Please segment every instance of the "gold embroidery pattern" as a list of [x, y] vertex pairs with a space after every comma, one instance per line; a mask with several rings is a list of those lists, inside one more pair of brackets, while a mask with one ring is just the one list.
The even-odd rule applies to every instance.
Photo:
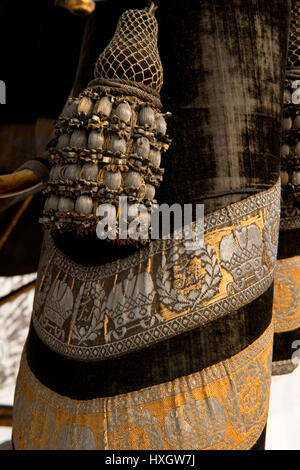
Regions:
[[287, 332], [296, 329], [300, 327], [300, 256], [291, 258], [278, 260], [275, 272], [274, 283], [274, 296], [273, 307], [274, 329], [275, 333]]
[[69, 399], [53, 392], [42, 385], [35, 377], [29, 369], [24, 351], [17, 383], [14, 407], [13, 441], [16, 449], [120, 449], [127, 450], [150, 449], [248, 449], [252, 447], [262, 432], [267, 420], [271, 366], [273, 327], [271, 324], [260, 338], [238, 354], [226, 360], [197, 373], [137, 391], [117, 396], [83, 401]]
[[[34, 327], [41, 340], [58, 353], [79, 360], [96, 360], [121, 355], [182, 333], [214, 320], [240, 308], [260, 296], [272, 283], [276, 260], [279, 219], [279, 204], [280, 188], [279, 183], [272, 188], [227, 207], [205, 217], [204, 246], [194, 251], [187, 251], [184, 240], [158, 240], [143, 248], [134, 255], [117, 262], [94, 268], [81, 266], [71, 261], [57, 249], [49, 233], [45, 237], [45, 249], [42, 254], [39, 274], [42, 280], [36, 289], [33, 316]], [[46, 264], [45, 259], [51, 259], [50, 263]]]

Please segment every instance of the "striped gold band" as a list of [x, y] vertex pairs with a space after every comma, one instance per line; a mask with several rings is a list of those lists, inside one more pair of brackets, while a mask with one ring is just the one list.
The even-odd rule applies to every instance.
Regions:
[[88, 400], [74, 400], [61, 396], [42, 385], [31, 372], [26, 360], [26, 349], [23, 355], [15, 394], [13, 439], [16, 449], [121, 449], [125, 450], [154, 449], [250, 449], [258, 439], [266, 423], [267, 418], [271, 369], [273, 328], [272, 323], [256, 341], [236, 355], [199, 372], [137, 391], [111, 397]]

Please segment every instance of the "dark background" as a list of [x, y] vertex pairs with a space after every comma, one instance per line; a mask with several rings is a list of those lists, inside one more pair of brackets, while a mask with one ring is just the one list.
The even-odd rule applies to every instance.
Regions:
[[84, 78], [88, 81], [92, 79], [94, 62], [112, 37], [120, 14], [128, 8], [144, 7], [148, 4], [147, 0], [107, 0], [97, 4], [96, 14], [84, 18], [73, 15], [68, 11], [55, 5], [55, 0], [0, 0], [0, 80], [5, 81], [7, 94], [6, 105], [0, 107], [0, 124], [16, 122], [35, 122], [36, 118], [41, 117], [55, 119], [57, 118], [72, 88], [75, 79], [86, 21], [97, 23], [97, 27], [92, 29], [93, 42], [96, 47], [91, 53], [84, 51], [86, 56], [90, 57], [84, 72]]
[[73, 83], [78, 61], [85, 21], [84, 18], [77, 17], [62, 8], [54, 7], [54, 0], [0, 0], [0, 38], [1, 50], [0, 79], [6, 82], [6, 105], [0, 107], [0, 124], [18, 122], [22, 123], [35, 122], [37, 117], [56, 118], [69, 93]]

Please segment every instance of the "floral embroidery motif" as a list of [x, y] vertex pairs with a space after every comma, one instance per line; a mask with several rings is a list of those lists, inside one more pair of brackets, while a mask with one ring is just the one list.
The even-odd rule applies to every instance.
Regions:
[[75, 400], [59, 395], [42, 385], [31, 372], [26, 360], [26, 350], [24, 351], [17, 383], [14, 407], [13, 441], [16, 449], [104, 449], [108, 450], [167, 449], [248, 449], [252, 447], [262, 432], [267, 420], [271, 369], [271, 358], [273, 338], [273, 326], [272, 323], [256, 341], [234, 356], [199, 372], [164, 383], [125, 394], [89, 400]]
[[50, 450], [54, 449], [55, 427], [55, 415], [53, 410], [49, 407], [47, 403], [42, 401], [33, 399], [25, 409], [23, 426], [26, 431], [24, 438], [24, 444], [26, 449], [31, 450], [37, 449], [39, 446], [39, 442], [43, 442], [44, 450]]
[[[160, 299], [163, 304], [168, 306], [172, 305], [172, 309], [179, 313], [187, 309], [195, 309], [205, 300], [209, 300], [218, 292], [218, 288], [221, 278], [221, 274], [217, 259], [216, 254], [210, 245], [206, 245], [204, 248], [191, 252], [187, 252], [181, 247], [175, 246], [173, 250], [169, 250], [166, 255], [162, 255], [161, 265], [158, 270], [157, 283], [157, 289]], [[193, 261], [199, 257], [201, 266], [205, 268], [205, 272], [201, 277], [199, 274], [199, 265]]]
[[80, 426], [76, 424], [66, 424], [61, 427], [56, 446], [57, 450], [96, 450], [96, 446], [94, 437], [92, 432], [88, 426]]
[[166, 416], [164, 423], [165, 434], [168, 443], [172, 449], [203, 449], [207, 448], [224, 449], [225, 439], [225, 435], [228, 419], [226, 412], [221, 402], [216, 397], [210, 397], [203, 400], [190, 401], [179, 407], [172, 409]]
[[43, 272], [38, 274], [41, 280], [36, 289], [33, 316], [33, 324], [37, 333], [43, 342], [60, 354], [78, 360], [97, 360], [124, 354], [185, 332], [237, 310], [260, 296], [272, 283], [276, 261], [279, 215], [279, 202], [280, 188], [277, 183], [273, 188], [229, 206], [205, 217], [204, 245], [192, 252], [186, 248], [184, 239], [156, 240], [146, 248], [139, 249], [136, 254], [116, 262], [93, 268], [84, 267], [71, 261], [58, 250], [50, 234], [46, 232], [41, 268]]
[[[271, 355], [270, 353], [267, 362], [267, 367], [258, 361], [253, 362], [248, 365], [248, 367], [238, 372], [230, 390], [227, 394], [227, 404], [232, 424], [234, 427], [242, 432], [248, 432], [257, 422], [258, 418], [263, 412], [268, 396], [270, 384], [271, 370]], [[257, 388], [253, 391], [253, 383], [257, 383]]]
[[[140, 407], [142, 408], [128, 408], [124, 414], [116, 410], [109, 419], [107, 425], [108, 442], [113, 442], [113, 446], [114, 448], [126, 450], [132, 448], [134, 443], [136, 450], [144, 449], [145, 448], [155, 450], [164, 448], [164, 443], [162, 437], [162, 432], [160, 424], [157, 418], [151, 415], [148, 409]], [[133, 429], [138, 430], [138, 434], [136, 443], [131, 442]], [[119, 434], [120, 428], [124, 431]]]

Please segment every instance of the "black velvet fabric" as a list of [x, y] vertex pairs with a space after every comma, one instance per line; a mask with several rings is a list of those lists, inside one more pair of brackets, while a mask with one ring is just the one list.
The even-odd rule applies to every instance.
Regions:
[[300, 341], [300, 328], [288, 332], [278, 333], [274, 333], [273, 357], [273, 361], [290, 360], [297, 349], [299, 349], [299, 344], [293, 342]]
[[266, 329], [270, 323], [272, 316], [272, 297], [273, 285], [265, 293], [256, 300], [235, 312], [191, 331], [154, 345], [120, 357], [92, 363], [76, 361], [65, 358], [52, 351], [42, 343], [31, 326], [27, 343], [27, 354], [29, 366], [35, 375], [44, 385], [60, 394], [76, 399], [90, 399], [124, 393], [168, 381], [179, 377], [197, 372], [216, 363], [227, 359], [238, 353], [254, 342]]
[[[247, 188], [249, 193], [268, 187], [279, 178], [279, 150], [281, 130], [282, 97], [285, 69], [290, 7], [290, 2], [283, 0], [233, 0], [226, 2], [222, 0], [190, 0], [187, 5], [184, 0], [161, 0], [156, 15], [159, 26], [159, 49], [164, 69], [164, 83], [161, 94], [165, 109], [174, 113], [168, 124], [173, 143], [163, 163], [166, 173], [158, 195], [158, 201], [172, 203], [205, 202], [207, 212], [247, 196]], [[129, 8], [141, 8], [141, 1], [115, 0], [113, 4], [103, 4], [88, 21], [73, 94], [80, 92], [92, 78], [95, 61], [112, 36], [120, 13]], [[228, 196], [221, 196], [228, 192], [235, 193]], [[97, 31], [101, 26], [101, 36]]]
[[250, 450], [257, 450], [255, 451], [261, 450], [265, 450], [266, 431], [267, 426], [265, 426], [264, 429], [256, 443], [254, 444]]
[[[232, 0], [228, 2], [221, 0], [208, 1], [190, 0], [187, 7], [185, 0], [161, 0], [156, 16], [159, 24], [159, 49], [164, 69], [164, 84], [161, 95], [165, 108], [174, 114], [168, 126], [173, 143], [164, 162], [166, 173], [158, 197], [160, 201], [172, 203], [204, 202], [210, 211], [246, 196], [245, 189], [257, 191], [269, 186], [279, 178], [279, 149], [281, 129], [282, 96], [285, 71], [290, 5], [290, 1], [278, 0]], [[80, 67], [74, 89], [76, 93], [82, 90], [92, 77], [95, 60], [112, 36], [116, 23], [116, 11], [122, 12], [127, 8], [141, 7], [140, 2], [115, 0], [114, 5], [104, 5], [89, 21], [81, 56]], [[108, 19], [102, 35], [97, 35], [97, 27], [103, 24], [103, 17]], [[235, 195], [224, 197], [227, 191], [234, 191]]]
[[[258, 191], [278, 180], [281, 125], [282, 95], [286, 58], [287, 34], [289, 22], [289, 2], [281, 1], [234, 0], [227, 2], [218, 0], [209, 2], [190, 1], [187, 9], [184, 1], [175, 2], [177, 10], [172, 2], [162, 2], [159, 15], [161, 40], [167, 35], [169, 40], [162, 40], [160, 51], [165, 71], [165, 84], [162, 95], [164, 104], [173, 114], [170, 126], [173, 144], [165, 161], [166, 174], [158, 196], [166, 202], [205, 202], [206, 211], [210, 211], [244, 197], [239, 191], [251, 188]], [[217, 192], [225, 195], [227, 191], [236, 191], [236, 195], [212, 197]]]
[[280, 231], [279, 236], [278, 254], [277, 259], [284, 259], [289, 258], [300, 255], [300, 232], [299, 228], [294, 230]]

